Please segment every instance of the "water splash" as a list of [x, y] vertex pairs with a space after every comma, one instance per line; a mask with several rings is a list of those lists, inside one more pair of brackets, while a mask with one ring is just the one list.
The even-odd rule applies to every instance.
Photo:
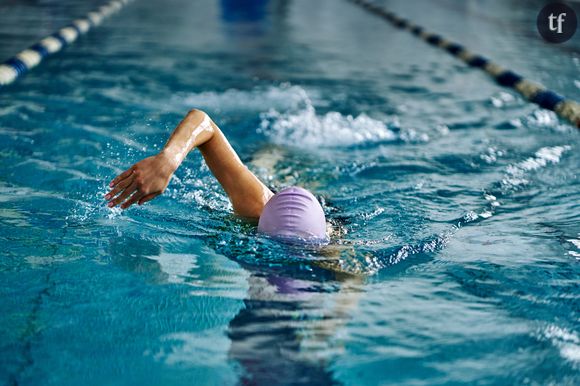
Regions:
[[365, 114], [355, 116], [349, 115], [345, 116], [337, 112], [329, 112], [321, 116], [317, 115], [316, 110], [313, 105], [309, 104], [299, 111], [282, 112], [272, 109], [265, 113], [261, 114], [260, 132], [265, 133], [275, 144], [298, 144], [302, 147], [330, 147], [349, 146], [367, 143], [389, 141], [395, 141], [397, 137], [394, 132], [390, 130], [384, 122], [371, 118]]
[[565, 359], [572, 362], [577, 366], [580, 365], [580, 337], [573, 331], [553, 325], [548, 325], [539, 335], [539, 340], [549, 340], [559, 351], [561, 356]]
[[577, 237], [579, 238], [575, 239], [572, 238], [566, 240], [574, 246], [576, 250], [569, 250], [568, 253], [571, 257], [572, 256], [576, 258], [576, 260], [580, 260], [580, 232]]
[[501, 182], [502, 190], [506, 192], [512, 191], [520, 187], [529, 183], [529, 172], [539, 169], [548, 165], [549, 164], [558, 164], [563, 153], [571, 149], [570, 145], [565, 145], [563, 146], [545, 147], [540, 149], [532, 156], [521, 162], [508, 166], [504, 177]]

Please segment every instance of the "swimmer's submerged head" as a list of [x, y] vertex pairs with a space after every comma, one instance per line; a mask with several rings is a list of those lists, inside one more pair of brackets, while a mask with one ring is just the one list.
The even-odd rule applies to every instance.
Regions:
[[272, 237], [284, 239], [294, 239], [312, 242], [324, 242], [327, 240], [326, 229], [326, 220], [322, 207], [312, 193], [300, 187], [288, 187], [278, 192], [267, 202], [259, 219], [258, 231]]

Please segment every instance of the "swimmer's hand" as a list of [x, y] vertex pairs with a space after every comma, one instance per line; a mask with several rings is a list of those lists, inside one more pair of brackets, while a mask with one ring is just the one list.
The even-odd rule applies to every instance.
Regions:
[[274, 195], [242, 162], [220, 129], [209, 117], [206, 113], [200, 110], [192, 109], [174, 130], [161, 152], [157, 155], [143, 160], [136, 164], [113, 180], [110, 185], [112, 189], [104, 198], [109, 201], [108, 207], [113, 207], [122, 203], [121, 207], [125, 209], [137, 202], [141, 204], [150, 200], [163, 192], [166, 188], [172, 175], [193, 148], [199, 149], [209, 168], [220, 183], [229, 197], [236, 214], [249, 218], [258, 218], [268, 200]]
[[108, 207], [114, 207], [122, 203], [121, 208], [126, 209], [136, 202], [140, 205], [151, 200], [164, 192], [168, 185], [171, 177], [178, 167], [166, 153], [162, 152], [156, 155], [146, 158], [135, 164], [130, 168], [113, 179], [109, 185], [112, 189], [105, 195], [105, 199], [109, 201]]

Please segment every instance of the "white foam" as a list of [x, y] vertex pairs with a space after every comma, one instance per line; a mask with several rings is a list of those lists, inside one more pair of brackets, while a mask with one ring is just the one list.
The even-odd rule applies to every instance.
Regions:
[[[209, 208], [215, 211], [233, 210], [233, 208], [226, 196], [211, 191], [197, 190], [185, 193], [181, 197], [182, 202], [195, 202], [199, 206], [204, 206]], [[176, 193], [181, 194], [181, 191]]]
[[561, 122], [558, 116], [555, 112], [544, 109], [537, 109], [532, 113], [525, 117], [520, 119], [521, 123], [528, 127], [548, 128], [548, 129], [560, 132], [569, 132], [570, 130], [575, 131], [576, 129], [571, 125], [564, 122]]
[[529, 183], [527, 176], [528, 172], [536, 170], [546, 166], [549, 164], [555, 164], [559, 162], [563, 153], [571, 149], [570, 145], [565, 145], [563, 146], [545, 147], [538, 150], [533, 157], [530, 157], [523, 161], [507, 167], [506, 171], [506, 175], [502, 181], [502, 185], [505, 187], [515, 187]]
[[[567, 241], [571, 243], [574, 247], [580, 251], [580, 233], [578, 234], [579, 238], [577, 239], [567, 239]], [[579, 252], [571, 250], [567, 253], [571, 256], [575, 257], [576, 259], [580, 259], [580, 252]]]
[[385, 209], [381, 207], [377, 207], [372, 211], [368, 212], [364, 212], [360, 214], [360, 217], [364, 220], [370, 220], [378, 216], [384, 212], [386, 210]]
[[572, 149], [569, 145], [563, 146], [548, 147], [542, 148], [535, 153], [535, 157], [531, 157], [519, 164], [518, 167], [523, 170], [527, 171], [531, 170], [535, 170], [545, 166], [549, 163], [558, 163], [560, 159], [563, 152]]
[[491, 97], [491, 102], [494, 107], [499, 108], [507, 107], [512, 106], [518, 103], [518, 99], [512, 94], [504, 91], [502, 91]]
[[354, 145], [364, 143], [398, 139], [396, 135], [382, 122], [369, 117], [364, 114], [354, 117], [350, 115], [343, 115], [337, 112], [330, 112], [320, 116], [316, 114], [315, 108], [311, 105], [307, 105], [304, 109], [282, 113], [274, 109], [261, 115], [262, 120], [260, 130], [271, 139], [274, 143], [296, 145], [303, 147], [330, 147]]
[[485, 153], [481, 154], [480, 157], [483, 160], [488, 164], [492, 164], [496, 162], [498, 158], [503, 156], [504, 155], [503, 151], [496, 149], [498, 148], [492, 147], [488, 147], [488, 148]]
[[485, 219], [493, 216], [493, 214], [492, 212], [488, 210], [485, 210], [478, 214], [478, 216]]
[[566, 240], [573, 244], [576, 248], [580, 249], [580, 239], [570, 239]]
[[543, 336], [552, 342], [559, 350], [561, 356], [568, 360], [576, 363], [580, 363], [580, 339], [576, 333], [553, 325], [552, 325], [543, 330]]

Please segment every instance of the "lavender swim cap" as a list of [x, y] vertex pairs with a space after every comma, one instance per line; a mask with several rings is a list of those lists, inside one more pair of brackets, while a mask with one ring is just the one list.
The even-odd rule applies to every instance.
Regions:
[[259, 219], [258, 231], [267, 235], [275, 237], [290, 238], [297, 238], [312, 241], [324, 241], [327, 239], [326, 232], [326, 222], [324, 213], [322, 207], [312, 193], [300, 187], [288, 187], [278, 192], [267, 202]]

